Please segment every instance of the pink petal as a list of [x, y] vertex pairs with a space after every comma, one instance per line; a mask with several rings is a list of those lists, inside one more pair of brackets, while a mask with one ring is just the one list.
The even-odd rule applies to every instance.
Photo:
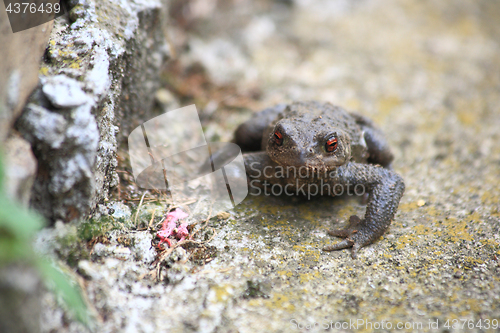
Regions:
[[167, 214], [166, 218], [163, 223], [160, 231], [158, 231], [157, 235], [160, 239], [160, 244], [164, 243], [164, 242], [168, 243], [169, 247], [172, 245], [168, 237], [175, 234], [177, 238], [181, 237], [183, 239], [189, 235], [187, 228], [187, 223], [183, 224], [176, 231], [176, 221], [185, 218], [189, 215], [181, 210], [182, 209], [177, 208]]
[[189, 237], [189, 232], [187, 228], [187, 223], [182, 223], [177, 229], [176, 235], [175, 235], [177, 239], [182, 240], [184, 240], [188, 235]]
[[177, 207], [176, 209], [172, 211], [167, 214], [166, 220], [176, 222], [177, 220], [186, 218], [189, 215]]

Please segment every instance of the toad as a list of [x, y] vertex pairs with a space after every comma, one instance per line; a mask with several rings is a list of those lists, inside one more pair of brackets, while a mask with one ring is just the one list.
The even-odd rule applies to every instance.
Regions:
[[235, 143], [242, 147], [246, 171], [252, 187], [267, 188], [271, 187], [274, 192], [290, 194], [309, 194], [339, 195], [349, 190], [359, 195], [368, 194], [366, 211], [364, 217], [351, 216], [347, 228], [327, 231], [330, 235], [343, 238], [341, 242], [323, 247], [324, 252], [351, 248], [352, 257], [355, 258], [359, 249], [372, 243], [385, 233], [394, 217], [405, 188], [403, 178], [391, 169], [393, 157], [387, 142], [382, 133], [371, 120], [359, 114], [346, 111], [340, 107], [327, 103], [308, 101], [276, 106], [257, 113], [249, 120], [238, 127], [235, 133]]

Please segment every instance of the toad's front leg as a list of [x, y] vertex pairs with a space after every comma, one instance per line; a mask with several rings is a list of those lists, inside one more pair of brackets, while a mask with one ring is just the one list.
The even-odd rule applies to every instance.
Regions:
[[345, 229], [328, 231], [331, 235], [345, 238], [344, 240], [336, 244], [324, 247], [323, 251], [332, 251], [352, 247], [352, 257], [355, 258], [359, 249], [373, 242], [386, 232], [393, 218], [405, 189], [404, 181], [398, 174], [393, 171], [376, 166], [367, 164], [349, 163], [347, 166], [339, 168], [339, 177], [340, 182], [347, 184], [364, 186], [366, 191], [369, 195], [365, 216], [363, 220], [359, 219], [356, 215], [350, 218], [350, 225]]
[[264, 187], [271, 184], [275, 184], [283, 186], [287, 185], [287, 179], [284, 177], [276, 177], [281, 173], [279, 171], [281, 167], [276, 163], [270, 159], [266, 152], [258, 152], [254, 153], [246, 153], [243, 155], [246, 171], [249, 178], [250, 186]]

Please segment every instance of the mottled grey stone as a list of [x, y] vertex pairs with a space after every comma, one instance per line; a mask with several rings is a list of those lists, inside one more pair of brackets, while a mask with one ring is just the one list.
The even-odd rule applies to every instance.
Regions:
[[16, 199], [21, 202], [24, 206], [28, 206], [31, 193], [31, 189], [35, 178], [37, 167], [37, 162], [31, 150], [31, 145], [17, 134], [13, 134], [5, 141], [5, 190], [8, 196]]
[[60, 220], [69, 221], [86, 217], [99, 203], [103, 203], [108, 197], [110, 188], [118, 184], [118, 177], [115, 170], [117, 165], [116, 158], [118, 143], [127, 132], [152, 115], [151, 111], [155, 92], [159, 84], [159, 70], [169, 56], [169, 48], [163, 33], [162, 1], [138, 1], [130, 0], [117, 3], [109, 0], [82, 0], [75, 4], [69, 15], [56, 19], [40, 71], [41, 81], [39, 88], [32, 95], [29, 102], [17, 124], [17, 128], [31, 144], [39, 165], [37, 176], [34, 184], [31, 205], [51, 221]]
[[62, 108], [69, 108], [78, 106], [87, 103], [89, 98], [83, 91], [79, 82], [73, 79], [63, 75], [55, 75], [57, 76], [45, 77], [42, 80], [42, 90], [45, 95], [55, 107]]
[[38, 69], [53, 25], [52, 21], [33, 28], [15, 33], [12, 32], [7, 14], [2, 3], [0, 11], [0, 93], [0, 146], [7, 137], [13, 123], [22, 110], [26, 100], [38, 83]]
[[42, 285], [40, 277], [34, 268], [28, 265], [18, 264], [11, 264], [0, 268], [0, 331], [11, 333], [35, 333], [40, 332], [41, 309]]

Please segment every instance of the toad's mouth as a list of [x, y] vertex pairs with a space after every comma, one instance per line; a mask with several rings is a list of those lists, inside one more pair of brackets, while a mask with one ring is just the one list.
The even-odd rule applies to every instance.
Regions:
[[290, 151], [286, 154], [270, 150], [272, 151], [268, 151], [268, 156], [277, 164], [286, 169], [293, 169], [306, 171], [317, 173], [324, 173], [332, 171], [345, 164], [345, 159], [341, 156], [326, 156], [312, 152], [303, 151], [299, 152], [295, 151]]
[[292, 174], [296, 176], [294, 178], [298, 176], [299, 178], [303, 176], [309, 178], [309, 177], [318, 178], [331, 178], [332, 174], [331, 173], [336, 171], [339, 166], [337, 165], [316, 164], [306, 163], [291, 163], [288, 160], [286, 163], [282, 163], [281, 164], [279, 160], [275, 161], [287, 174], [294, 173]]

